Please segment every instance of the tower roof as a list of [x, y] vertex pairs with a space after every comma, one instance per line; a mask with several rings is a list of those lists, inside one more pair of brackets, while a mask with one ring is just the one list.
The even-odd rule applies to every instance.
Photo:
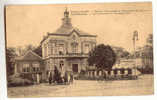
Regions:
[[77, 29], [79, 28], [73, 27], [73, 25], [71, 23], [71, 18], [69, 18], [69, 12], [67, 8], [66, 8], [64, 12], [64, 18], [62, 18], [63, 22], [61, 26], [54, 32], [52, 33], [48, 33], [53, 35], [53, 34], [57, 35], [55, 34], [62, 35], [68, 35], [72, 32], [75, 31], [76, 32], [81, 36], [95, 36], [97, 35], [92, 35], [82, 31], [83, 30]]
[[[90, 37], [96, 37], [96, 35], [92, 35], [81, 30], [75, 27], [74, 28], [71, 22], [71, 18], [69, 18], [69, 10], [68, 12], [67, 7], [64, 12], [64, 18], [62, 18], [62, 22], [63, 21], [61, 26], [54, 32], [52, 33], [48, 33], [48, 35], [58, 35], [69, 36], [72, 32], [76, 32], [79, 36], [85, 37], [83, 36]], [[42, 43], [48, 36], [41, 41]]]

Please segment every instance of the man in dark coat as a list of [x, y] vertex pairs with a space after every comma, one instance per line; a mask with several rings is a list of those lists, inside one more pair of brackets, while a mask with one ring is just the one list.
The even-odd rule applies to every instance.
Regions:
[[52, 82], [52, 72], [50, 72], [49, 77], [49, 84], [53, 83]]
[[70, 73], [70, 82], [73, 83], [73, 73]]
[[53, 80], [54, 78], [53, 82], [61, 83], [61, 75], [59, 71], [55, 65], [54, 70]]

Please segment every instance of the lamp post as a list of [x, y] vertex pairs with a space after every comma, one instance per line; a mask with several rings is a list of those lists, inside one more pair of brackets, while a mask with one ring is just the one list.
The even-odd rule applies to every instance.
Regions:
[[133, 33], [133, 44], [134, 52], [134, 56], [135, 62], [134, 63], [135, 75], [136, 77], [136, 41], [138, 41], [138, 31], [136, 29]]

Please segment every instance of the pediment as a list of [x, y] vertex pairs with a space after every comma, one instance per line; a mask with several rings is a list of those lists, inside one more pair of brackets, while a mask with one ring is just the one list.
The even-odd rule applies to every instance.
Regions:
[[79, 34], [75, 31], [72, 31], [70, 35], [70, 38], [73, 40], [77, 40], [79, 38]]
[[38, 55], [32, 51], [31, 50], [27, 51], [27, 53], [25, 55], [18, 58], [15, 60], [31, 60], [29, 61], [33, 60], [32, 61], [36, 60], [40, 61], [38, 60], [42, 60], [42, 58]]

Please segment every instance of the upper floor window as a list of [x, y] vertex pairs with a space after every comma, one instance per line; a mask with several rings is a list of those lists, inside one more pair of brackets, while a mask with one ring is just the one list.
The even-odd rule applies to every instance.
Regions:
[[90, 49], [90, 48], [89, 44], [85, 44], [85, 53], [89, 53]]
[[51, 54], [55, 54], [55, 43], [51, 43]]
[[97, 46], [96, 45], [94, 42], [92, 45], [92, 49], [93, 49]]
[[59, 44], [58, 49], [59, 55], [65, 54], [64, 53], [64, 44]]
[[44, 57], [46, 57], [46, 45], [44, 45]]
[[51, 55], [51, 43], [48, 43], [48, 55]]
[[77, 42], [73, 42], [72, 44], [71, 42], [72, 49], [72, 53], [78, 53], [78, 43]]
[[46, 43], [44, 46], [44, 54], [46, 58], [48, 55], [48, 47]]

